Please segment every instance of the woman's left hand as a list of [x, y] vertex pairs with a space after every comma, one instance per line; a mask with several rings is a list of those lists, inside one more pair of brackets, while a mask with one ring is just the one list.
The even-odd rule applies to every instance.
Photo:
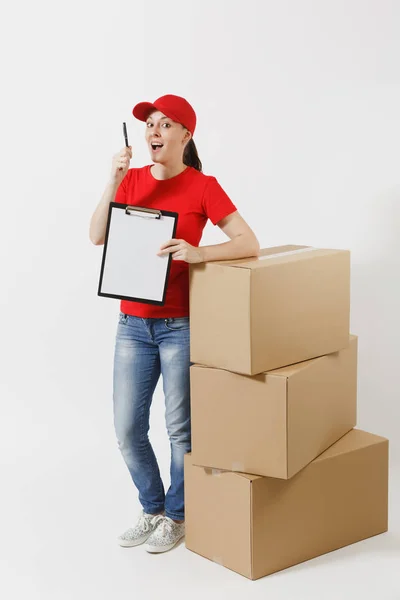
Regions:
[[172, 260], [182, 260], [189, 263], [198, 263], [203, 262], [203, 258], [201, 248], [190, 245], [189, 243], [182, 239], [173, 239], [175, 238], [169, 240], [161, 245], [160, 250], [157, 254], [158, 256], [162, 256], [172, 252]]

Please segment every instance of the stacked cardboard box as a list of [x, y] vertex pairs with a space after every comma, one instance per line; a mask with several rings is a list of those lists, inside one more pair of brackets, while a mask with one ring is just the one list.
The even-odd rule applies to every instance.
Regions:
[[350, 297], [350, 256], [348, 251], [295, 246], [284, 246], [262, 250], [259, 257], [230, 261], [219, 261], [190, 265], [191, 360], [190, 374], [191, 392], [192, 452], [185, 456], [185, 511], [187, 548], [250, 578], [255, 579], [387, 530], [388, 470], [388, 440], [356, 428], [357, 380], [357, 337], [349, 333]]

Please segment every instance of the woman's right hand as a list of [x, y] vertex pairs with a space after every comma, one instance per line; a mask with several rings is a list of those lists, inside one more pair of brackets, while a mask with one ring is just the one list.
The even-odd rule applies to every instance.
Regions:
[[130, 164], [130, 160], [132, 157], [132, 146], [127, 147], [125, 146], [121, 151], [113, 156], [111, 172], [110, 176], [113, 183], [119, 185], [124, 178], [126, 174], [129, 169]]

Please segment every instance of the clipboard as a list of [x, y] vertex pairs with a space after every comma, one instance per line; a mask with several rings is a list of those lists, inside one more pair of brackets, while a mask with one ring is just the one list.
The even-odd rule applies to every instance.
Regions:
[[178, 213], [164, 210], [111, 202], [109, 208], [105, 239], [98, 288], [98, 295], [113, 298], [164, 306], [171, 265], [172, 257], [171, 252], [163, 256], [156, 256], [161, 244], [170, 239], [175, 237], [178, 219]]

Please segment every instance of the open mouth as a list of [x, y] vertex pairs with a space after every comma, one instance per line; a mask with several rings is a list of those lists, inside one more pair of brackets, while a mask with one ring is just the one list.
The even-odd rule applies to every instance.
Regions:
[[156, 152], [160, 151], [163, 146], [163, 144], [159, 143], [151, 143], [151, 147], [154, 152]]

